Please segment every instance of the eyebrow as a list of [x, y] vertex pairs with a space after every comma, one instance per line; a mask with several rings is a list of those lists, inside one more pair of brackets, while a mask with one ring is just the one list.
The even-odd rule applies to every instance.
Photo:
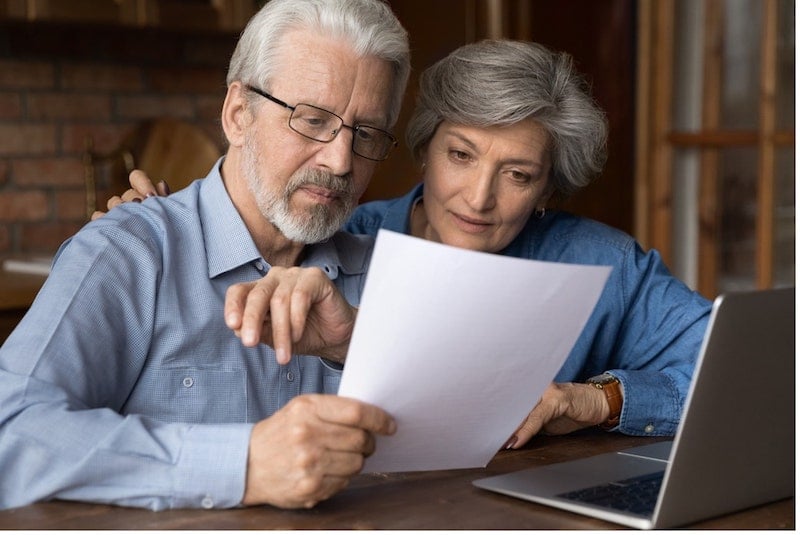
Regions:
[[[542, 168], [545, 166], [545, 162], [540, 162], [533, 159], [515, 158], [510, 159], [505, 159], [501, 161], [505, 164], [520, 165], [530, 165], [536, 167]], [[455, 137], [467, 145], [474, 151], [478, 152], [478, 148], [471, 140], [460, 133], [455, 131], [449, 131], [444, 135]]]

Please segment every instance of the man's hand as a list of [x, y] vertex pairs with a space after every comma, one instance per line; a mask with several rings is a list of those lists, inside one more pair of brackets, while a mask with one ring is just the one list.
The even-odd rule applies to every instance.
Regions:
[[[133, 170], [129, 175], [129, 182], [132, 188], [127, 190], [120, 196], [112, 196], [107, 202], [107, 209], [110, 210], [116, 206], [125, 202], [140, 202], [145, 198], [152, 196], [166, 196], [170, 194], [170, 190], [167, 184], [164, 180], [160, 181], [157, 185], [154, 185], [148, 176], [142, 170]], [[92, 221], [102, 216], [107, 212], [99, 211], [95, 211], [91, 217]]]
[[309, 508], [334, 494], [346, 486], [352, 476], [360, 472], [365, 458], [373, 453], [375, 446], [374, 434], [391, 435], [397, 430], [394, 420], [379, 408], [352, 399], [327, 395], [306, 395], [296, 397], [271, 417], [256, 424], [251, 434], [245, 491], [242, 503], [246, 505], [269, 504], [285, 508]]
[[330, 280], [317, 268], [292, 268], [272, 267], [266, 276], [258, 281], [233, 285], [227, 291], [224, 311], [226, 324], [239, 336], [245, 346], [252, 347], [261, 342], [274, 347], [278, 364], [288, 364], [293, 352], [316, 355], [342, 362], [346, 355], [356, 316], [356, 309], [349, 304]]
[[579, 383], [551, 383], [545, 391], [540, 401], [517, 430], [508, 442], [506, 447], [517, 449], [529, 441], [532, 437], [540, 432], [553, 435], [566, 434], [584, 428], [600, 424], [607, 420], [610, 410], [605, 394], [600, 390], [590, 385]]

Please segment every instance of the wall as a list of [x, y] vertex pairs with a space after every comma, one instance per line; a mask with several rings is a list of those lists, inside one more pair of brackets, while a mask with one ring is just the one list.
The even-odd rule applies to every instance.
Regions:
[[[237, 37], [231, 34], [174, 32], [116, 27], [15, 23], [0, 23], [0, 255], [50, 253], [85, 222], [83, 169], [82, 158], [86, 135], [92, 135], [98, 152], [111, 151], [140, 121], [159, 116], [179, 117], [201, 126], [219, 141], [218, 113], [225, 93], [224, 74]], [[504, 36], [531, 39], [574, 54], [579, 69], [588, 75], [600, 105], [609, 113], [611, 132], [607, 170], [594, 184], [564, 204], [565, 208], [631, 232], [633, 220], [633, 88], [635, 3], [631, 0], [588, 1], [584, 0], [506, 0]], [[403, 109], [395, 132], [402, 143], [388, 161], [381, 163], [363, 201], [402, 195], [419, 180], [419, 170], [411, 159], [402, 136], [413, 106], [418, 76], [423, 69], [464, 43], [486, 37], [486, 14], [476, 0], [395, 0], [390, 4], [410, 34], [413, 69]], [[109, 193], [101, 190], [97, 200], [104, 201]]]
[[[154, 117], [176, 117], [200, 126], [222, 146], [218, 117], [225, 90], [225, 74], [229, 57], [235, 45], [236, 35], [213, 33], [180, 33], [161, 30], [40, 23], [7, 22], [0, 24], [0, 257], [12, 254], [51, 254], [65, 238], [77, 231], [86, 221], [83, 155], [87, 137], [92, 136], [97, 152], [110, 152], [140, 123]], [[104, 201], [108, 193], [100, 190], [98, 200]]]

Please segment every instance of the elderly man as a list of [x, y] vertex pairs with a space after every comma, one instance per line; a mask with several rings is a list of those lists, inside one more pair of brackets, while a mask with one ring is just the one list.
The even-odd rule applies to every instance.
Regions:
[[[110, 503], [155, 509], [271, 504], [282, 507], [310, 507], [344, 487], [374, 449], [374, 433], [391, 434], [396, 424], [379, 408], [336, 397], [341, 367], [319, 357], [288, 358], [263, 345], [245, 346], [223, 320], [224, 293], [233, 284], [259, 279], [270, 270], [290, 266], [318, 266], [350, 302], [358, 303], [372, 241], [337, 233], [368, 184], [377, 161], [385, 159], [396, 142], [389, 132], [396, 121], [410, 68], [407, 35], [388, 7], [378, 0], [271, 0], [248, 24], [232, 57], [221, 121], [230, 148], [205, 179], [168, 198], [129, 204], [87, 226], [60, 248], [50, 276], [31, 309], [0, 350], [0, 509], [53, 498]], [[326, 356], [339, 357], [334, 346]]]

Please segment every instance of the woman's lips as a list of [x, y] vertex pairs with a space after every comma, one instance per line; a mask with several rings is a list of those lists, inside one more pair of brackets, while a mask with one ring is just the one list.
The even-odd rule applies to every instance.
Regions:
[[452, 212], [450, 213], [457, 227], [465, 232], [472, 233], [478, 233], [485, 232], [492, 224], [489, 222], [482, 219], [473, 218]]

